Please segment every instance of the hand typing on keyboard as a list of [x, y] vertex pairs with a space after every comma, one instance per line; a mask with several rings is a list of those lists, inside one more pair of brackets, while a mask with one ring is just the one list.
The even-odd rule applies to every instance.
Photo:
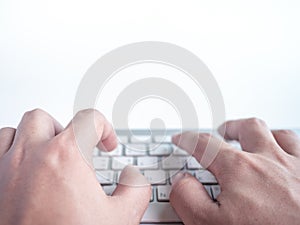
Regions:
[[[175, 147], [171, 142], [171, 137], [157, 136], [152, 137], [118, 136], [123, 144], [117, 144], [116, 136], [111, 126], [98, 111], [86, 110], [79, 112], [65, 129], [48, 114], [40, 110], [34, 110], [24, 115], [17, 129], [11, 128], [0, 129], [0, 225], [21, 224], [30, 225], [41, 224], [46, 225], [50, 224], [69, 225], [122, 224], [135, 225], [144, 222], [183, 222], [188, 225], [205, 224], [300, 224], [300, 141], [298, 136], [289, 131], [270, 131], [263, 121], [255, 119], [232, 121], [228, 122], [219, 129], [226, 139], [239, 141], [243, 151], [238, 151], [236, 147], [206, 134], [188, 132], [174, 136], [172, 140], [179, 148]], [[199, 163], [210, 138], [213, 147], [217, 148], [221, 145], [218, 155], [206, 170]], [[196, 150], [190, 141], [192, 137], [197, 137]], [[144, 176], [134, 167], [126, 164], [133, 164], [140, 168]], [[108, 152], [99, 151], [95, 146]], [[179, 169], [186, 173], [178, 173]], [[152, 193], [149, 182], [152, 184]], [[156, 148], [157, 143], [162, 143]]]
[[[70, 225], [75, 224], [79, 225], [112, 224], [139, 224], [142, 216], [150, 199], [151, 189], [145, 178], [133, 167], [126, 167], [119, 179], [124, 180], [123, 185], [118, 185], [112, 196], [107, 196], [97, 181], [94, 171], [83, 156], [92, 151], [96, 145], [111, 150], [115, 148], [117, 144], [115, 133], [112, 128], [99, 112], [92, 110], [85, 110], [78, 113], [70, 124], [64, 129], [48, 114], [40, 110], [35, 110], [25, 114], [17, 129], [9, 128], [0, 129], [0, 225], [33, 225], [37, 224], [50, 225]], [[78, 143], [84, 144], [82, 156], [78, 150]], [[97, 133], [93, 134], [92, 130], [96, 129]]]
[[[189, 225], [200, 224], [254, 224], [258, 225], [269, 224], [300, 224], [300, 138], [293, 132], [284, 130], [276, 131], [270, 131], [262, 120], [254, 119], [248, 119], [246, 120], [230, 121], [221, 126], [219, 130], [229, 140], [236, 140], [240, 142], [241, 146], [244, 151], [239, 151], [227, 143], [222, 142], [220, 151], [214, 161], [208, 168], [215, 176], [222, 190], [214, 202], [199, 181], [189, 174], [178, 174], [173, 179], [173, 186], [170, 195], [170, 201], [177, 213], [184, 223]], [[220, 143], [217, 139], [206, 134], [198, 134], [198, 142], [195, 152], [190, 142], [184, 141], [189, 139], [196, 134], [189, 132], [173, 137], [173, 142], [194, 155], [196, 159], [201, 160], [204, 151], [210, 137], [217, 148]]]

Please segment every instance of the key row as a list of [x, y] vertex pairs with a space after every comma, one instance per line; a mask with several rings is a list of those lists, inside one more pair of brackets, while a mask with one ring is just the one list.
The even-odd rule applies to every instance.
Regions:
[[[162, 202], [169, 202], [169, 198], [171, 190], [171, 185], [161, 185], [157, 186], [153, 186], [152, 189], [152, 193], [150, 201], [153, 202], [153, 201]], [[216, 200], [221, 191], [221, 189], [219, 185], [204, 185], [205, 188], [209, 196], [214, 200]], [[116, 187], [115, 185], [110, 185], [112, 186], [103, 186], [103, 188], [104, 192], [108, 195], [112, 195]]]
[[[172, 143], [172, 136], [170, 135], [158, 135], [154, 136], [148, 135], [133, 135], [131, 136], [118, 136], [118, 139], [121, 144], [126, 144], [131, 143], [136, 144], [140, 144], [161, 143]], [[232, 145], [238, 149], [241, 149], [240, 143], [236, 141], [229, 141], [228, 143], [232, 144]], [[211, 133], [209, 132], [207, 131], [207, 133]]]
[[185, 151], [171, 144], [127, 144], [125, 145], [119, 144], [117, 148], [112, 151], [108, 152], [102, 151], [96, 148], [94, 149], [93, 156], [145, 156], [149, 155], [152, 156], [164, 156], [172, 154], [177, 155], [187, 155], [189, 154]]
[[93, 157], [93, 165], [96, 170], [107, 170], [111, 168], [113, 170], [121, 170], [127, 165], [135, 165], [142, 169], [160, 169], [158, 168], [167, 169], [180, 169], [186, 166], [188, 170], [189, 169], [202, 169], [202, 167], [193, 156], [186, 157], [178, 156], [161, 157], [151, 156], [139, 157], [117, 156], [115, 157]]
[[154, 136], [148, 135], [133, 135], [129, 137], [130, 136], [124, 136], [120, 135], [122, 136], [118, 136], [119, 142], [123, 144], [132, 143], [167, 143], [171, 143], [172, 141], [172, 137], [169, 135], [158, 135]]
[[[155, 185], [172, 184], [174, 175], [178, 173], [180, 171], [176, 170], [171, 170], [167, 171], [161, 170], [144, 170], [143, 173], [147, 180], [153, 185]], [[99, 183], [103, 185], [111, 185], [118, 182], [121, 172], [122, 171], [117, 171], [108, 170], [104, 171], [96, 171], [96, 176]], [[191, 175], [196, 177], [201, 183], [206, 184], [216, 184], [218, 183], [215, 177], [209, 171], [205, 170], [200, 170], [194, 171], [188, 170], [183, 172], [189, 172]]]

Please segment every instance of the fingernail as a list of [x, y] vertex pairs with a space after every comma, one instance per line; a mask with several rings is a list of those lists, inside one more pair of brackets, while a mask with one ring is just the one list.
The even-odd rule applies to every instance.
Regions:
[[143, 176], [138, 168], [134, 166], [130, 165], [127, 165], [122, 171], [120, 175], [119, 181], [119, 185], [120, 184], [131, 186], [148, 186], [150, 185], [147, 179]]

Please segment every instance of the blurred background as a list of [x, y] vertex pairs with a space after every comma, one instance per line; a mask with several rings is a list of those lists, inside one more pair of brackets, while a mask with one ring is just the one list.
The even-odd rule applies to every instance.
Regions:
[[[139, 0], [131, 1], [53, 0], [49, 1], [39, 0], [0, 0], [0, 126], [16, 126], [24, 112], [37, 107], [46, 110], [64, 125], [73, 117], [73, 105], [77, 88], [87, 69], [102, 55], [120, 46], [134, 42], [145, 41], [160, 41], [169, 42], [183, 47], [196, 54], [210, 69], [218, 83], [222, 92], [226, 108], [226, 119], [246, 117], [261, 117], [273, 128], [300, 128], [300, 107], [298, 99], [300, 95], [300, 32], [299, 28], [300, 16], [300, 0], [255, 0], [251, 1], [229, 0], [225, 1], [219, 0], [204, 1], [200, 0], [186, 1], [167, 0], [161, 1], [156, 0], [150, 1]], [[152, 115], [169, 118], [166, 124], [169, 128], [178, 126], [178, 117], [172, 108], [162, 102], [153, 100], [139, 103], [128, 117], [133, 127], [140, 128], [146, 127]], [[192, 88], [192, 84], [175, 74], [173, 81], [183, 85], [195, 103], [203, 128], [210, 127], [210, 110], [202, 92]], [[115, 79], [115, 83], [109, 84], [100, 95], [95, 107], [101, 110], [110, 119], [113, 99], [122, 89], [124, 84]], [[122, 73], [123, 81], [129, 81], [134, 78], [131, 74], [147, 75], [146, 71], [154, 70], [153, 73], [171, 76], [175, 71], [144, 67]]]

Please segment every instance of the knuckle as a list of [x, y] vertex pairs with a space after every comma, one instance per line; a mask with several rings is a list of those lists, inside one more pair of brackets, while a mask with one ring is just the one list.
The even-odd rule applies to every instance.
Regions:
[[5, 134], [9, 132], [10, 133], [11, 132], [15, 132], [15, 128], [9, 127], [4, 127], [0, 128], [0, 134]]
[[41, 109], [37, 108], [36, 109], [29, 111], [28, 111], [25, 113], [23, 118], [32, 120], [38, 118], [43, 117], [41, 116], [49, 115], [46, 112]]
[[258, 118], [253, 117], [255, 118], [250, 118], [245, 120], [243, 125], [246, 127], [265, 127], [267, 126], [265, 122], [265, 121], [262, 120]]
[[277, 130], [276, 132], [282, 135], [293, 136], [297, 136], [296, 132], [292, 130], [287, 129], [283, 129], [281, 130]]

